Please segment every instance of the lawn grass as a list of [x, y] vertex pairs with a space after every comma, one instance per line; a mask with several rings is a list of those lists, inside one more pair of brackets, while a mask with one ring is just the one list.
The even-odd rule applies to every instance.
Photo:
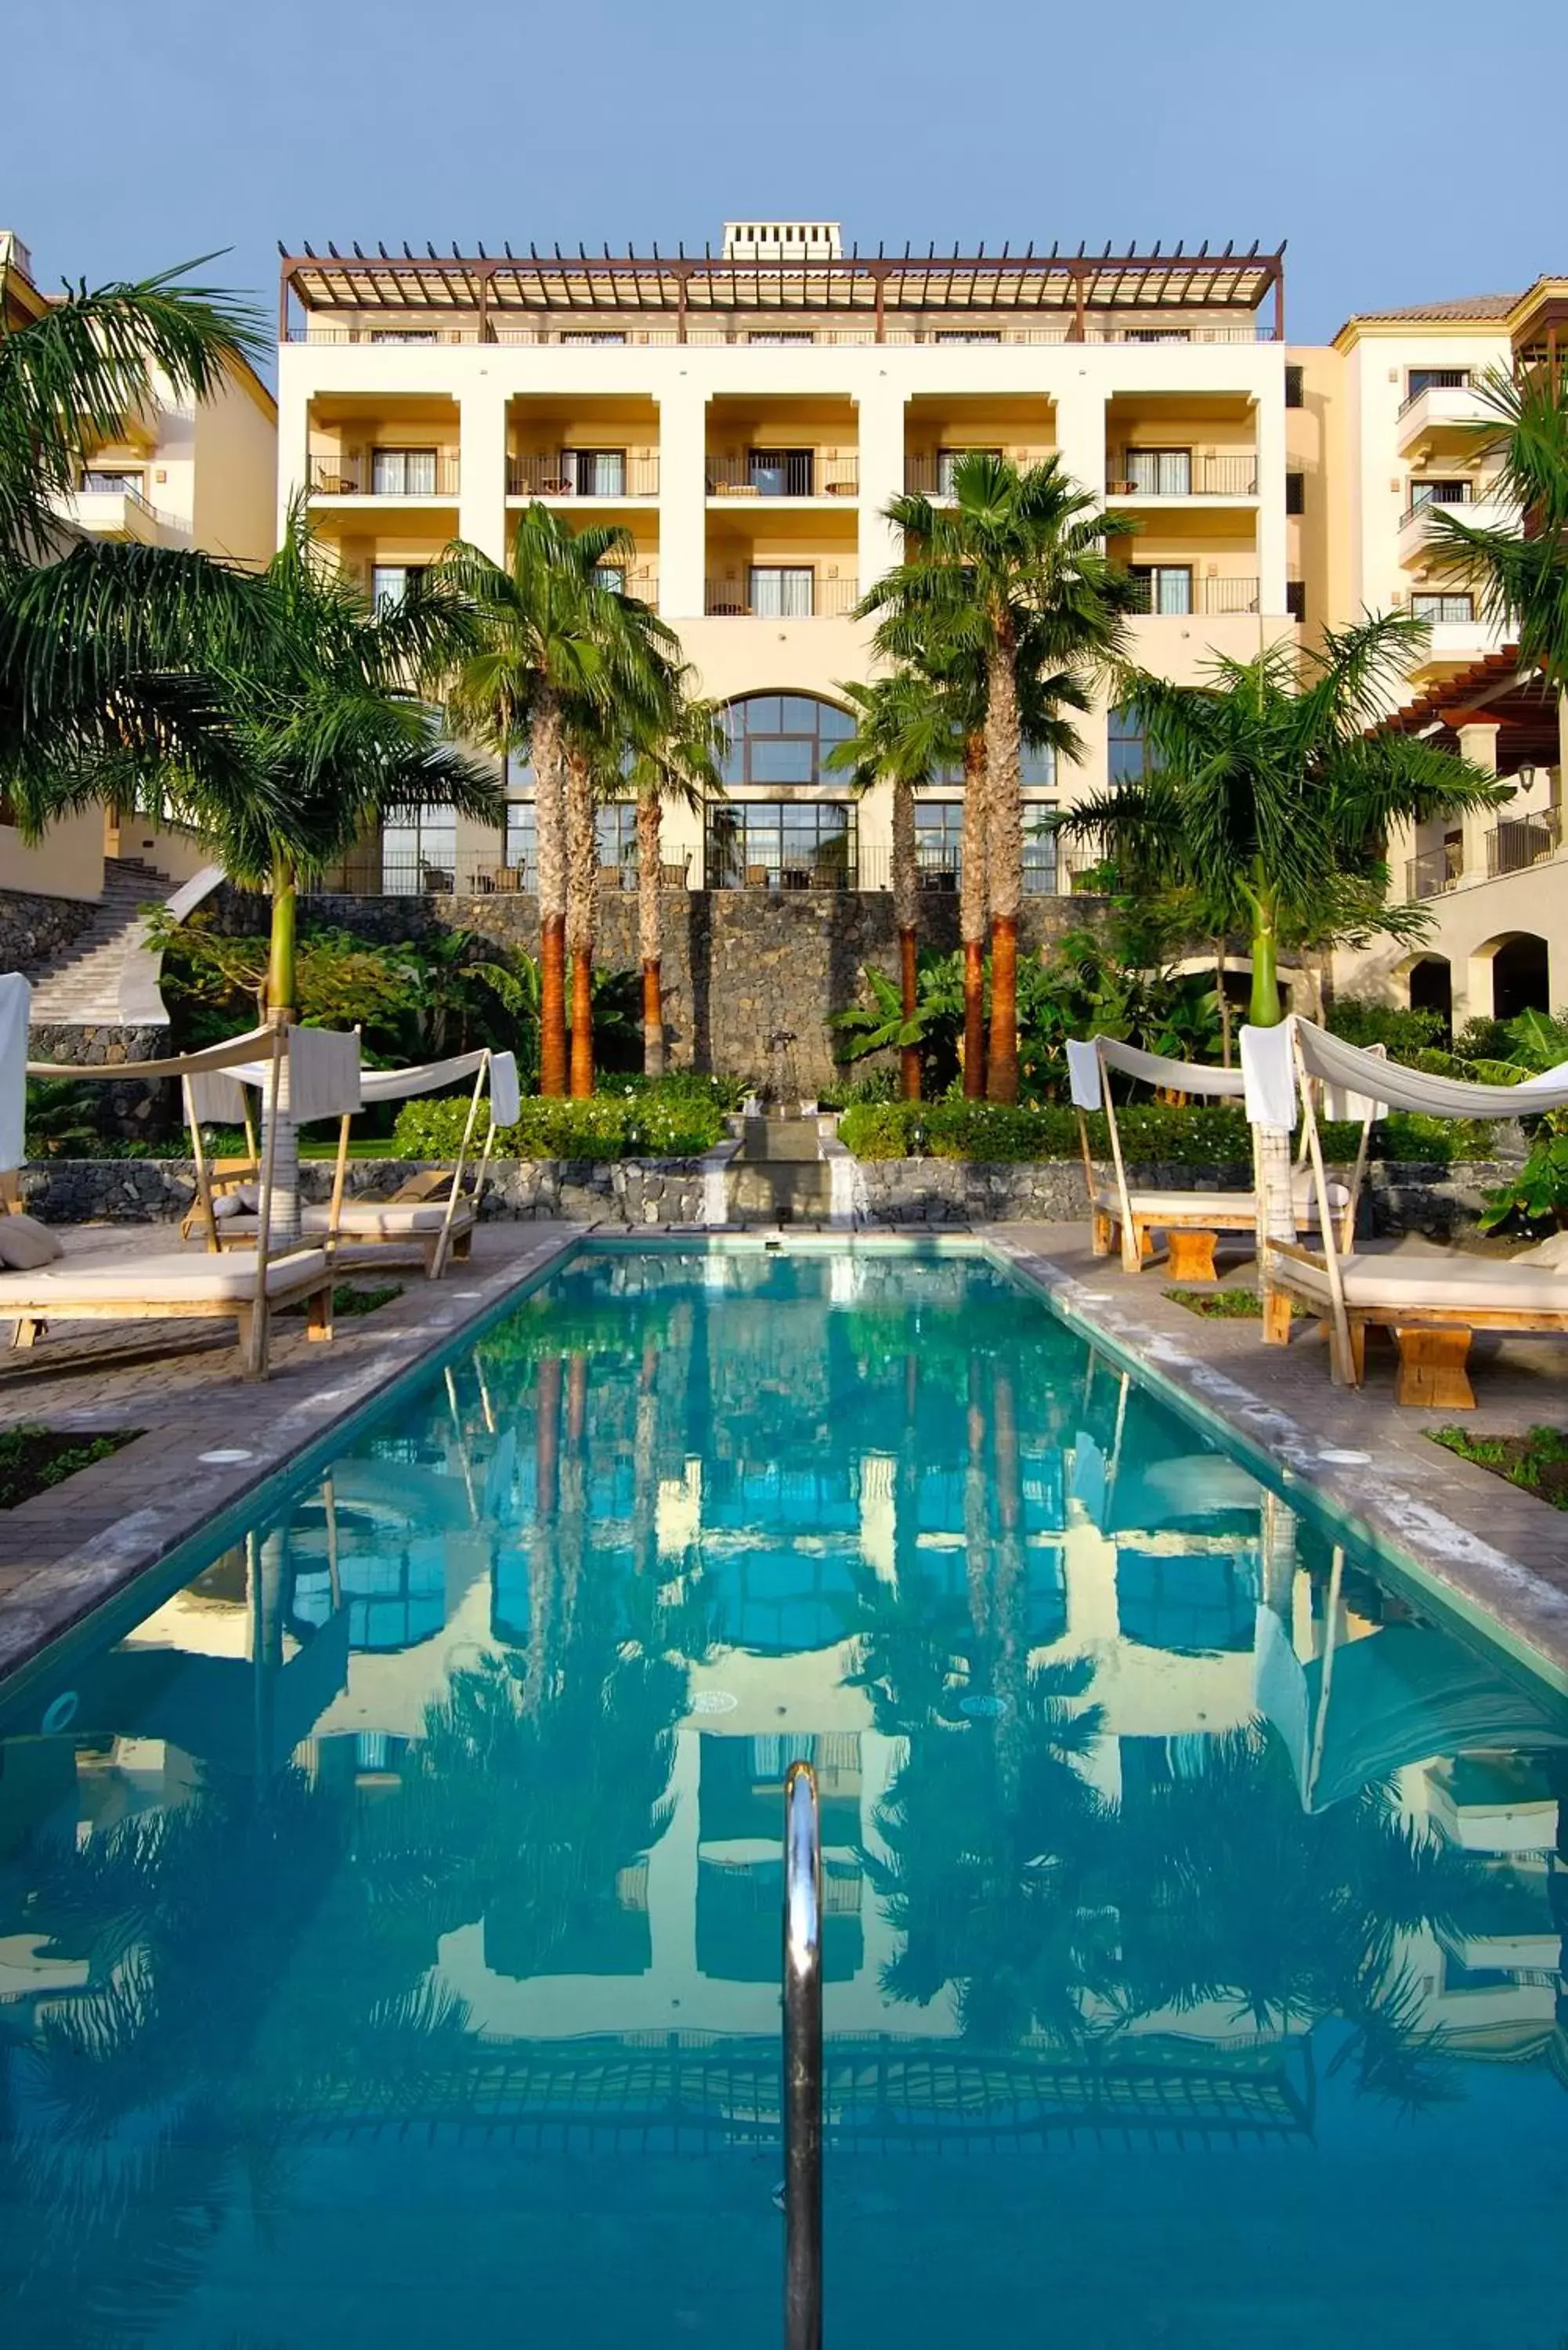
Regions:
[[[1235, 1286], [1218, 1287], [1212, 1290], [1177, 1286], [1166, 1289], [1163, 1295], [1202, 1318], [1222, 1319], [1262, 1318], [1262, 1301], [1254, 1290]], [[1309, 1310], [1299, 1301], [1293, 1301], [1293, 1318], [1303, 1317]]]
[[24, 1423], [0, 1431], [0, 1510], [14, 1508], [95, 1462], [109, 1458], [143, 1431], [135, 1429], [117, 1430], [96, 1436], [48, 1430], [39, 1425]]
[[1428, 1431], [1434, 1442], [1562, 1510], [1568, 1510], [1568, 1431], [1538, 1425], [1523, 1435], [1480, 1435], [1458, 1426]]

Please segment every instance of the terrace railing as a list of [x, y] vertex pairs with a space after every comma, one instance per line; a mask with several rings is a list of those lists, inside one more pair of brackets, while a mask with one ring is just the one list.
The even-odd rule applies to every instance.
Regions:
[[818, 496], [854, 497], [858, 490], [857, 453], [832, 449], [803, 448], [783, 450], [761, 462], [747, 455], [708, 454], [706, 461], [707, 489], [710, 496], [781, 498], [799, 498]]
[[1460, 879], [1463, 868], [1462, 845], [1455, 841], [1421, 852], [1406, 860], [1406, 896], [1410, 900], [1427, 900], [1451, 890]]
[[851, 576], [824, 577], [817, 573], [807, 590], [791, 579], [777, 587], [771, 582], [756, 585], [745, 578], [710, 579], [705, 583], [704, 611], [710, 617], [750, 617], [781, 620], [847, 616], [858, 601], [857, 581]]
[[507, 467], [508, 495], [546, 498], [579, 497], [650, 499], [659, 495], [659, 471], [658, 455], [633, 455], [621, 452], [566, 451], [526, 452], [509, 458]]
[[418, 452], [420, 462], [378, 470], [371, 452], [311, 456], [308, 466], [309, 488], [316, 494], [340, 496], [456, 497], [460, 484], [459, 459], [452, 454]]
[[1501, 820], [1486, 836], [1487, 871], [1489, 879], [1523, 871], [1553, 855], [1562, 844], [1562, 816], [1559, 809], [1551, 809], [1537, 815]]

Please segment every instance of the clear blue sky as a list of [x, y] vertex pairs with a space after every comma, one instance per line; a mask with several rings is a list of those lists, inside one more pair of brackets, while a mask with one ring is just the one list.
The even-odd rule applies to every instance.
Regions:
[[0, 221], [30, 243], [41, 283], [137, 274], [223, 245], [223, 276], [275, 307], [275, 242], [522, 244], [702, 244], [727, 213], [839, 217], [848, 241], [986, 244], [1287, 240], [1287, 329], [1294, 340], [1324, 339], [1351, 310], [1521, 286], [1544, 270], [1568, 271], [1559, 99], [1568, 62], [1568, 10], [1557, 0], [1481, 8], [1455, 0], [1189, 0], [1189, 5], [997, 0], [988, 8], [916, 0], [795, 0], [789, 7], [722, 6], [710, 0], [577, 0], [547, 10], [489, 0], [11, 0], [0, 12], [0, 70], [7, 86], [0, 157]]

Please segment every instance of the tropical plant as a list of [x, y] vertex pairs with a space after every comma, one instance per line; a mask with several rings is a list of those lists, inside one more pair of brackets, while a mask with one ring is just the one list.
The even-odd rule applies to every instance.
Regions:
[[1488, 370], [1472, 377], [1472, 392], [1486, 413], [1470, 431], [1469, 456], [1491, 472], [1490, 492], [1516, 509], [1521, 521], [1513, 531], [1479, 526], [1464, 520], [1462, 511], [1432, 503], [1424, 550], [1436, 569], [1478, 590], [1484, 615], [1518, 644], [1521, 667], [1537, 670], [1559, 693], [1568, 691], [1568, 380], [1560, 366], [1544, 364]]
[[650, 663], [657, 691], [650, 709], [634, 712], [624, 772], [636, 801], [638, 900], [644, 1073], [649, 1079], [662, 1076], [667, 1062], [662, 983], [662, 816], [666, 802], [680, 803], [696, 813], [724, 794], [721, 764], [726, 743], [725, 727], [715, 704], [693, 693], [694, 672], [682, 665]]
[[905, 666], [869, 685], [846, 684], [840, 688], [857, 718], [855, 734], [832, 747], [826, 761], [829, 769], [848, 773], [857, 795], [885, 778], [892, 788], [892, 891], [899, 951], [899, 1024], [897, 1035], [879, 1035], [878, 1042], [898, 1048], [904, 1097], [919, 1099], [922, 1076], [918, 934], [919, 878], [914, 795], [917, 787], [954, 768], [962, 759], [963, 744], [953, 696], [916, 668]]
[[1004, 458], [977, 450], [961, 457], [954, 468], [950, 507], [911, 494], [890, 501], [887, 518], [904, 535], [905, 556], [867, 596], [862, 610], [887, 615], [877, 649], [908, 657], [923, 653], [934, 673], [963, 681], [982, 712], [986, 870], [993, 971], [986, 1091], [1000, 1101], [1016, 1098], [1018, 1077], [1016, 970], [1023, 854], [1022, 752], [1024, 742], [1048, 743], [1069, 757], [1082, 748], [1065, 712], [1087, 712], [1095, 671], [1119, 655], [1123, 645], [1122, 614], [1134, 603], [1135, 583], [1110, 557], [1108, 543], [1135, 526], [1100, 510], [1095, 498], [1074, 485], [1058, 455], [1023, 471]]

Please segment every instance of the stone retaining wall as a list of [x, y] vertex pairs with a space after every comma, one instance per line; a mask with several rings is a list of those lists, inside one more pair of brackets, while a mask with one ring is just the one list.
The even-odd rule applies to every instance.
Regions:
[[[130, 1027], [104, 1024], [33, 1024], [29, 1031], [29, 1055], [32, 1059], [99, 1069], [130, 1062], [166, 1057], [171, 1050], [168, 1026]], [[100, 1134], [151, 1143], [171, 1135], [180, 1123], [180, 1088], [171, 1081], [148, 1083], [131, 1079], [119, 1082], [94, 1079], [88, 1087], [89, 1106]]]
[[[1087, 1215], [1082, 1167], [1075, 1161], [993, 1164], [927, 1159], [850, 1162], [856, 1224], [921, 1228], [971, 1226], [988, 1222], [1075, 1222]], [[701, 1225], [704, 1221], [705, 1170], [701, 1159], [493, 1162], [484, 1212], [523, 1220], [563, 1220], [627, 1227]], [[193, 1168], [189, 1160], [140, 1159], [82, 1160], [60, 1159], [32, 1166], [22, 1172], [23, 1196], [32, 1211], [49, 1222], [152, 1222], [182, 1216], [194, 1195]], [[1511, 1172], [1501, 1162], [1476, 1162], [1442, 1167], [1375, 1163], [1370, 1176], [1373, 1231], [1386, 1235], [1415, 1231], [1441, 1239], [1474, 1225], [1483, 1193]], [[1128, 1170], [1139, 1188], [1239, 1190], [1246, 1187], [1239, 1168], [1162, 1165]], [[363, 1159], [349, 1165], [349, 1192], [389, 1192], [415, 1170], [414, 1161]], [[313, 1159], [301, 1163], [301, 1190], [306, 1201], [325, 1201], [330, 1194], [331, 1162]]]
[[99, 910], [97, 902], [0, 889], [0, 972], [19, 972], [30, 978], [36, 976], [90, 927]]

